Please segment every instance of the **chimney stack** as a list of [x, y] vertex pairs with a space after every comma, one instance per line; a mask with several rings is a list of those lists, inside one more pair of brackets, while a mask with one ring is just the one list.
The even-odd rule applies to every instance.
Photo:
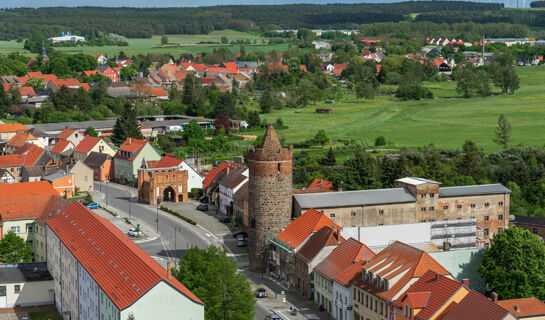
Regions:
[[467, 279], [463, 279], [462, 282], [462, 283], [465, 287], [469, 288], [469, 281], [471, 280]]
[[226, 175], [229, 175], [230, 173], [230, 168], [231, 167], [227, 166], [226, 171]]
[[496, 292], [492, 292], [491, 294], [491, 298], [492, 302], [497, 303], [498, 301], [498, 294]]
[[171, 262], [167, 262], [167, 279], [171, 280], [170, 279], [172, 278], [172, 269]]
[[443, 250], [445, 251], [449, 251], [451, 247], [451, 246], [450, 242], [445, 241], [444, 243], [443, 241]]
[[514, 308], [517, 313], [521, 312], [520, 311], [520, 309], [518, 305], [513, 305]]

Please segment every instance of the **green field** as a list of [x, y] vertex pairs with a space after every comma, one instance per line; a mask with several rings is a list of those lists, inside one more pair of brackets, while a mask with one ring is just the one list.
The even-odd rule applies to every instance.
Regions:
[[[230, 30], [223, 30], [221, 31], [215, 31], [205, 35], [168, 35], [169, 45], [161, 45], [161, 36], [154, 36], [151, 38], [136, 38], [128, 39], [129, 46], [89, 46], [67, 47], [56, 47], [55, 50], [76, 53], [84, 53], [92, 55], [103, 54], [113, 56], [122, 51], [131, 56], [141, 53], [162, 53], [169, 54], [176, 57], [183, 53], [212, 52], [214, 48], [225, 47], [234, 52], [239, 52], [241, 44], [219, 44], [222, 36], [226, 36], [229, 41], [238, 40], [250, 40], [251, 44], [245, 44], [247, 53], [258, 52], [268, 52], [273, 50], [284, 51], [288, 48], [288, 44], [278, 44], [274, 45], [262, 44], [265, 39], [258, 35]], [[0, 54], [4, 53], [17, 52], [34, 56], [35, 55], [23, 49], [23, 43], [18, 43], [14, 41], [0, 41]], [[218, 42], [215, 44], [203, 44], [199, 42]]]
[[[409, 146], [421, 146], [432, 144], [442, 148], [455, 149], [460, 147], [467, 138], [473, 140], [487, 152], [495, 152], [501, 148], [493, 142], [497, 118], [504, 113], [511, 123], [513, 144], [532, 145], [545, 145], [545, 67], [522, 67], [517, 69], [521, 79], [521, 88], [513, 95], [501, 95], [485, 98], [461, 99], [455, 90], [455, 82], [425, 83], [437, 95], [434, 100], [411, 101], [392, 101], [383, 96], [369, 102], [363, 102], [350, 95], [332, 105], [309, 105], [298, 113], [293, 109], [283, 109], [261, 116], [272, 123], [279, 117], [289, 129], [280, 131], [279, 135], [285, 138], [288, 143], [300, 142], [310, 138], [320, 129], [324, 129], [329, 137], [335, 139], [349, 139], [359, 143], [363, 141], [373, 146], [376, 137], [382, 135], [396, 147]], [[315, 114], [315, 107], [333, 107], [333, 114]]]

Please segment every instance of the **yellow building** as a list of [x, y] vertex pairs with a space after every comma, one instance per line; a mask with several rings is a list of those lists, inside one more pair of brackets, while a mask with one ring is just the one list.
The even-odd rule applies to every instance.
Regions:
[[116, 153], [114, 149], [110, 146], [102, 139], [98, 137], [85, 136], [76, 146], [73, 153], [73, 159], [78, 160], [84, 161], [91, 152], [95, 152], [108, 154], [108, 155], [113, 157]]

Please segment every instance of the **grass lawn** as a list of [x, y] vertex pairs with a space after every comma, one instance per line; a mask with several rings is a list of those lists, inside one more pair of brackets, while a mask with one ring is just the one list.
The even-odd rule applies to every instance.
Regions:
[[[300, 142], [311, 138], [320, 129], [324, 129], [329, 137], [335, 139], [350, 139], [357, 143], [363, 142], [373, 146], [376, 137], [382, 135], [394, 146], [421, 146], [432, 144], [442, 148], [455, 149], [460, 147], [467, 138], [473, 140], [487, 152], [495, 152], [501, 148], [492, 141], [498, 117], [503, 113], [512, 124], [512, 144], [533, 145], [544, 145], [545, 139], [545, 67], [521, 67], [516, 69], [521, 77], [521, 88], [513, 95], [499, 95], [486, 98], [461, 99], [455, 90], [455, 82], [439, 83], [425, 83], [437, 97], [432, 100], [410, 101], [393, 101], [383, 96], [367, 103], [355, 99], [353, 95], [349, 95], [332, 105], [309, 105], [298, 113], [293, 109], [283, 109], [261, 116], [269, 122], [273, 122], [280, 117], [289, 129], [279, 131], [279, 135], [289, 143]], [[333, 114], [318, 114], [314, 112], [316, 107], [333, 107]]]
[[36, 312], [31, 312], [29, 317], [33, 320], [62, 320], [62, 318], [56, 310], [55, 310], [50, 311]]

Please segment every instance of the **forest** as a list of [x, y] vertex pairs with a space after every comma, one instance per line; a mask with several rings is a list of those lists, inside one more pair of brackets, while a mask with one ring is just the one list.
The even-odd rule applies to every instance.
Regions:
[[472, 3], [457, 1], [428, 1], [424, 2], [407, 2], [384, 4], [335, 4], [321, 5], [307, 4], [264, 6], [218, 6], [208, 7], [155, 9], [147, 8], [117, 8], [79, 7], [75, 8], [55, 7], [34, 9], [30, 8], [5, 9], [0, 11], [0, 40], [21, 40], [38, 35], [45, 37], [59, 35], [64, 30], [93, 39], [100, 35], [113, 33], [130, 38], [142, 38], [165, 34], [206, 34], [214, 30], [233, 29], [241, 31], [276, 29], [295, 29], [303, 27], [310, 28], [357, 29], [359, 25], [380, 22], [396, 22], [410, 20], [411, 13], [432, 13], [432, 17], [440, 12], [456, 12], [456, 16], [460, 16], [461, 21], [468, 21], [461, 12], [477, 12], [485, 15], [491, 12], [499, 12], [502, 8], [501, 4]]

